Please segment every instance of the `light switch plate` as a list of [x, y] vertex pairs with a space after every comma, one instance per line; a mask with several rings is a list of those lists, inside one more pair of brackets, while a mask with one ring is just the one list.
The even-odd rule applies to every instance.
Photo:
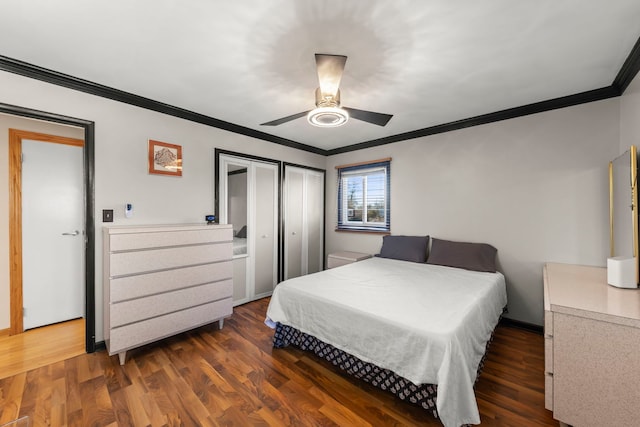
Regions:
[[102, 211], [103, 215], [102, 218], [102, 222], [113, 222], [113, 209], [105, 209]]

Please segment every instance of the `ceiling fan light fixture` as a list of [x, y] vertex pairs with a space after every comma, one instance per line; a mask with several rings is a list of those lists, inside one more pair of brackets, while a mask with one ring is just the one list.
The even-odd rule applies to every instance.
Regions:
[[308, 122], [313, 125], [319, 127], [337, 127], [345, 124], [349, 120], [349, 115], [347, 111], [337, 107], [319, 107], [308, 112], [307, 118]]

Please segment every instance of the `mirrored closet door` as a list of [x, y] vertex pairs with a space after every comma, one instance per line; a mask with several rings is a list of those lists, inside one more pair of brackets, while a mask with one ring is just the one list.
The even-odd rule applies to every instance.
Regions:
[[241, 304], [270, 295], [278, 281], [278, 192], [279, 164], [266, 162], [234, 155], [220, 154], [218, 158], [218, 214], [220, 223], [232, 224], [234, 236], [234, 291], [233, 295], [234, 305]]

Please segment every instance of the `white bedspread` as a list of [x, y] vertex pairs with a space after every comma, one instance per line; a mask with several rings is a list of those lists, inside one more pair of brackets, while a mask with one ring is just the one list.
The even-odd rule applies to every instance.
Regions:
[[437, 384], [437, 410], [443, 424], [447, 427], [481, 423], [473, 389], [478, 366], [485, 351], [486, 344], [507, 302], [505, 281], [502, 273], [484, 273], [446, 267], [380, 258], [376, 257], [359, 262], [282, 282], [275, 289], [268, 308], [266, 323], [272, 327], [278, 322], [298, 329], [361, 359], [392, 371], [416, 384]]

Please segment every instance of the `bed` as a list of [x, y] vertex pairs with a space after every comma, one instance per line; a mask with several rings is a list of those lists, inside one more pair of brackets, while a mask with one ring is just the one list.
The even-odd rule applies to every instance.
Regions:
[[247, 240], [246, 238], [238, 237], [233, 237], [233, 255], [243, 255], [247, 254]]
[[245, 255], [248, 253], [247, 246], [247, 228], [245, 224], [237, 231], [234, 230], [233, 245], [233, 255]]
[[[265, 323], [275, 329], [274, 347], [284, 347], [291, 344], [314, 352], [377, 386], [429, 409], [448, 427], [480, 423], [473, 387], [493, 332], [507, 303], [505, 279], [494, 267], [469, 269], [468, 259], [462, 263], [465, 268], [441, 264], [459, 264], [460, 247], [457, 243], [434, 239], [428, 261], [425, 254], [409, 260], [402, 256], [384, 257], [385, 242], [380, 256], [333, 269], [288, 280], [279, 284], [275, 289], [270, 302]], [[495, 248], [488, 246], [494, 250], [480, 255], [495, 262]], [[446, 245], [454, 243], [453, 253]], [[447, 249], [444, 257], [441, 248]], [[463, 252], [462, 258], [469, 257]]]

